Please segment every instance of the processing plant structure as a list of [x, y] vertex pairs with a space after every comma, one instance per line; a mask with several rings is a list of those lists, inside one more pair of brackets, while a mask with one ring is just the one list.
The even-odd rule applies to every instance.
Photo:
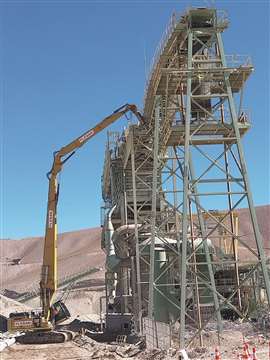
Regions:
[[[270, 304], [270, 288], [267, 264], [253, 202], [243, 150], [242, 139], [250, 128], [250, 113], [243, 108], [243, 93], [245, 84], [254, 69], [249, 56], [225, 55], [222, 36], [229, 24], [226, 13], [212, 8], [191, 8], [181, 15], [173, 14], [154, 57], [145, 89], [143, 120], [138, 123], [132, 121], [122, 133], [108, 132], [102, 181], [103, 208], [102, 235], [102, 247], [106, 254], [106, 297], [100, 301], [107, 328], [121, 333], [133, 331], [146, 336], [147, 346], [168, 347], [173, 340], [183, 347], [194, 340], [203, 342], [203, 330], [209, 322], [215, 322], [218, 334], [222, 333], [222, 319], [228, 316], [244, 318], [250, 306], [256, 306], [263, 302]], [[243, 235], [239, 236], [237, 209], [247, 206], [252, 227], [252, 243]], [[239, 248], [244, 249], [247, 260], [239, 259]], [[186, 339], [187, 328], [192, 329], [192, 336]]]

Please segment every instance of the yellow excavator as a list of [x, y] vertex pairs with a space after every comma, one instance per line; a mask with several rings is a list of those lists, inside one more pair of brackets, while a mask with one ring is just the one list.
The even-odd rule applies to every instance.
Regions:
[[57, 205], [59, 194], [59, 185], [57, 179], [58, 175], [61, 171], [64, 164], [75, 152], [97, 134], [110, 125], [126, 113], [130, 111], [134, 114], [140, 122], [143, 122], [143, 117], [138, 111], [136, 105], [125, 104], [113, 112], [112, 114], [105, 118], [94, 127], [87, 131], [64, 147], [54, 153], [54, 158], [52, 167], [50, 171], [47, 175], [49, 182], [45, 238], [44, 245], [43, 263], [41, 273], [40, 290], [41, 310], [35, 310], [27, 312], [19, 312], [10, 313], [8, 321], [8, 331], [13, 332], [24, 332], [24, 335], [19, 337], [19, 341], [23, 343], [52, 343], [63, 342], [70, 339], [73, 335], [68, 331], [58, 331], [54, 330], [55, 326], [59, 324], [70, 317], [69, 311], [61, 300], [54, 303], [54, 296], [57, 290]]

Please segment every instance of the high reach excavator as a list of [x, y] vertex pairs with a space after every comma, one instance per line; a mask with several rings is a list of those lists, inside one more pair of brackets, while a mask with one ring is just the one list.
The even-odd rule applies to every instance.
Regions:
[[142, 116], [138, 111], [136, 105], [126, 104], [116, 110], [110, 115], [105, 118], [95, 126], [59, 150], [54, 153], [54, 158], [52, 167], [50, 171], [47, 175], [49, 182], [47, 209], [46, 226], [44, 245], [43, 263], [41, 272], [40, 293], [41, 309], [27, 312], [17, 312], [9, 314], [8, 325], [8, 331], [13, 332], [17, 331], [25, 333], [18, 338], [21, 343], [57, 343], [69, 340], [72, 336], [71, 332], [56, 330], [54, 327], [70, 317], [70, 313], [65, 305], [61, 300], [54, 302], [54, 298], [57, 290], [57, 206], [59, 194], [58, 174], [60, 173], [64, 164], [75, 152], [92, 138], [125, 114], [130, 111], [135, 115], [140, 122], [144, 122]]

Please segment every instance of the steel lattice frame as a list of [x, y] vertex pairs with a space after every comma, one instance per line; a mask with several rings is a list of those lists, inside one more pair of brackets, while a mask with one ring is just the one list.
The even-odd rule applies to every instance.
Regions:
[[[171, 176], [181, 181], [174, 180], [174, 188], [171, 192], [177, 200], [169, 206], [175, 213], [180, 212], [181, 220], [180, 229], [175, 226], [175, 230], [178, 240], [178, 256], [174, 261], [178, 261], [180, 277], [180, 306], [179, 310], [180, 332], [180, 347], [185, 346], [186, 320], [190, 318], [187, 303], [187, 288], [196, 288], [196, 283], [202, 283], [211, 290], [214, 304], [213, 316], [217, 319], [218, 333], [222, 330], [220, 311], [225, 304], [233, 309], [239, 316], [244, 317], [241, 301], [240, 290], [260, 265], [263, 274], [268, 300], [270, 304], [270, 293], [269, 276], [266, 265], [266, 261], [251, 193], [241, 139], [242, 134], [249, 126], [247, 116], [239, 106], [238, 116], [232, 89], [232, 82], [235, 94], [244, 86], [245, 72], [234, 64], [228, 66], [221, 36], [222, 29], [218, 27], [215, 10], [212, 14], [215, 23], [213, 27], [192, 27], [191, 12], [186, 36], [179, 45], [179, 53], [186, 53], [185, 59], [179, 59], [180, 66], [176, 67], [177, 55], [167, 69], [162, 69], [167, 75], [164, 96], [156, 95], [154, 130], [153, 175], [152, 209], [154, 214], [156, 197], [162, 190], [156, 183], [157, 165], [164, 169], [163, 153], [164, 145], [160, 139], [162, 135], [162, 124], [170, 122], [177, 111], [181, 114], [182, 126], [179, 126], [178, 139], [172, 138], [173, 128], [168, 137], [167, 147], [172, 142], [174, 151], [174, 159], [178, 164], [177, 168], [171, 168]], [[221, 226], [230, 236], [233, 248], [233, 257], [230, 261], [218, 258], [219, 267], [233, 266], [235, 271], [236, 284], [228, 299], [217, 291], [212, 259], [210, 255], [207, 239], [215, 243], [215, 230]], [[154, 291], [162, 292], [162, 288], [171, 286], [171, 284], [156, 285], [158, 279], [154, 277], [155, 261], [154, 251], [156, 237], [166, 242], [164, 234], [157, 225], [153, 215], [150, 258], [149, 293], [148, 315], [154, 319], [156, 312], [161, 310], [154, 308], [153, 301]], [[247, 244], [235, 231], [233, 223], [233, 213], [243, 204], [247, 204], [255, 238], [256, 250]], [[194, 257], [196, 249], [188, 253], [188, 243], [194, 240], [189, 229], [194, 228], [193, 213], [196, 213], [196, 236], [202, 239], [209, 275], [207, 281], [194, 266]], [[240, 281], [238, 268], [239, 262], [235, 249], [237, 241], [254, 255], [253, 265], [245, 278]], [[221, 209], [228, 209], [221, 218], [213, 214], [211, 207], [206, 204], [205, 197], [215, 199], [222, 197]], [[198, 330], [193, 337], [200, 335], [207, 321], [202, 324], [199, 304], [198, 313], [193, 320]], [[208, 231], [205, 222], [206, 214], [217, 226]], [[175, 96], [170, 88], [170, 82], [177, 85], [177, 89], [181, 89], [180, 95]], [[198, 166], [198, 154], [209, 162], [206, 167]], [[158, 117], [164, 102], [166, 108], [163, 119]], [[233, 77], [234, 72], [240, 79], [240, 87]], [[209, 191], [203, 190], [203, 185], [208, 185]], [[173, 265], [169, 263], [165, 272]], [[229, 218], [229, 226], [225, 223]], [[236, 294], [238, 301], [234, 303]], [[180, 104], [177, 110], [177, 100]], [[176, 181], [180, 188], [176, 188]], [[182, 192], [182, 199], [178, 196]], [[168, 163], [165, 168], [169, 168]], [[168, 304], [170, 300], [167, 296]]]
[[[210, 320], [216, 321], [218, 335], [222, 330], [221, 312], [226, 305], [241, 317], [245, 316], [242, 300], [246, 285], [260, 268], [269, 305], [270, 301], [269, 276], [262, 242], [251, 193], [241, 138], [250, 128], [248, 115], [243, 109], [243, 90], [245, 82], [253, 69], [248, 57], [225, 56], [221, 34], [228, 25], [227, 19], [214, 9], [191, 9], [181, 17], [173, 16], [155, 61], [146, 89], [144, 112], [145, 123], [129, 126], [125, 143], [120, 145], [118, 158], [121, 183], [114, 187], [117, 194], [111, 195], [110, 190], [106, 190], [116, 203], [116, 213], [115, 228], [119, 227], [119, 222], [127, 227], [132, 224], [132, 231], [127, 232], [125, 242], [129, 247], [129, 264], [132, 274], [133, 311], [135, 315], [138, 332], [143, 333], [142, 318], [146, 316], [155, 324], [161, 312], [170, 312], [168, 321], [172, 327], [179, 322], [179, 346], [184, 348], [187, 323], [195, 329], [194, 336], [188, 339], [189, 343], [198, 337], [203, 344], [202, 331]], [[253, 232], [254, 244], [247, 243], [245, 236], [239, 235], [235, 219], [238, 209], [247, 205]], [[216, 269], [232, 271], [234, 280], [231, 290], [225, 294], [217, 280]], [[252, 255], [248, 270], [240, 274], [239, 269], [238, 243], [248, 253]], [[218, 246], [222, 239], [230, 244], [231, 254], [224, 254]], [[115, 181], [106, 169], [106, 189]], [[162, 249], [166, 254], [165, 260], [156, 259], [157, 249]], [[162, 308], [158, 306], [157, 297], [164, 300], [166, 305]], [[205, 307], [203, 301], [206, 292], [209, 300]], [[211, 312], [205, 315], [203, 311], [208, 306]]]

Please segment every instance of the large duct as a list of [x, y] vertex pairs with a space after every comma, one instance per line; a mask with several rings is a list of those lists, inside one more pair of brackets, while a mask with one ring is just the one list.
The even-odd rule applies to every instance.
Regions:
[[106, 260], [106, 269], [109, 271], [114, 272], [115, 268], [116, 268], [120, 261], [120, 259], [116, 256], [115, 251], [113, 240], [112, 240], [114, 232], [114, 228], [112, 222], [112, 215], [116, 207], [116, 205], [112, 207], [108, 213], [107, 217], [105, 233], [105, 240], [107, 257]]

